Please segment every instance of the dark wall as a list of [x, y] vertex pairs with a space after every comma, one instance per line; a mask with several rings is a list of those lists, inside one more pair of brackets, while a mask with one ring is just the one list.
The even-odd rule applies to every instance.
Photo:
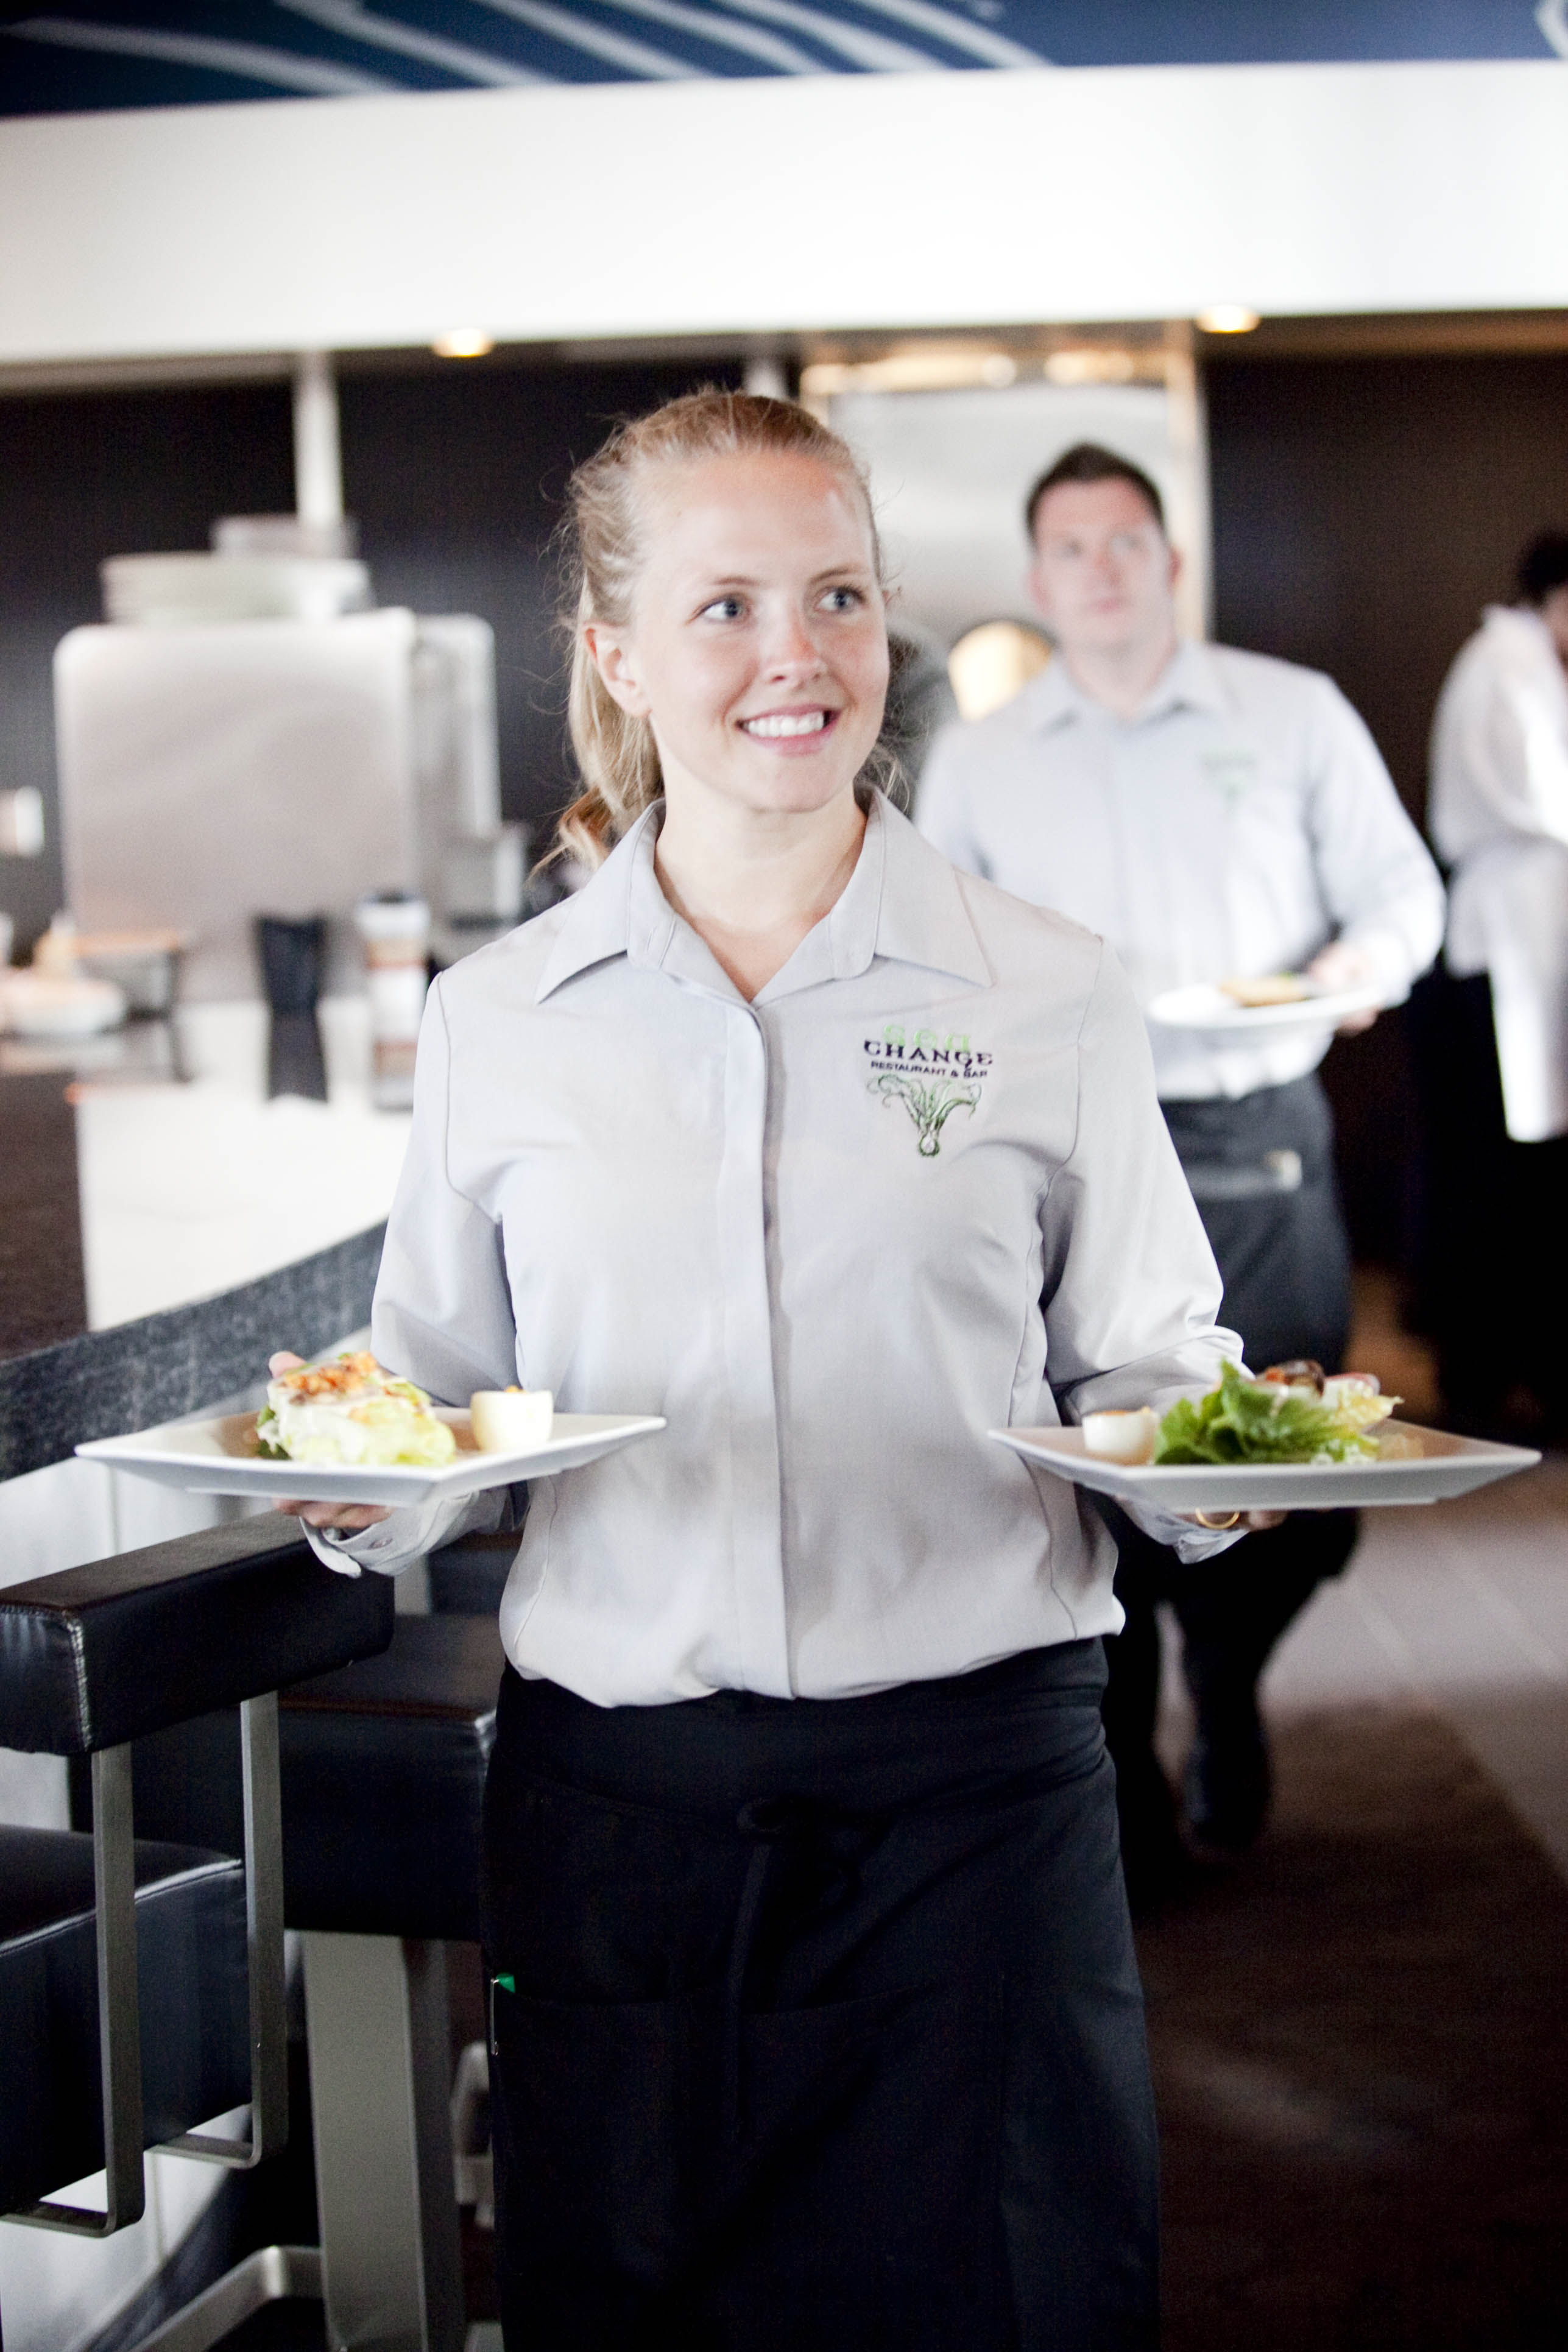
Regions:
[[380, 600], [427, 613], [472, 612], [491, 622], [496, 633], [502, 794], [507, 815], [540, 820], [558, 811], [574, 792], [565, 754], [563, 655], [554, 626], [561, 583], [550, 542], [561, 521], [565, 484], [574, 465], [593, 452], [616, 418], [639, 414], [701, 382], [739, 383], [739, 371], [711, 365], [499, 367], [453, 364], [436, 373], [348, 375], [340, 389], [345, 495]]
[[[1487, 599], [1507, 595], [1518, 545], [1543, 522], [1568, 523], [1568, 357], [1226, 361], [1208, 369], [1218, 635], [1329, 670], [1368, 718], [1409, 806], [1420, 813], [1430, 711], [1447, 667]], [[497, 630], [503, 794], [509, 814], [542, 819], [567, 796], [560, 652], [552, 632], [557, 586], [548, 549], [567, 474], [617, 415], [639, 412], [698, 379], [736, 380], [714, 364], [626, 367], [480, 363], [346, 373], [341, 393], [346, 492], [381, 598], [427, 612], [476, 611]], [[69, 626], [100, 617], [97, 564], [108, 553], [203, 547], [216, 514], [286, 510], [293, 501], [289, 390], [276, 386], [0, 398], [0, 788], [36, 782], [50, 805], [48, 856], [31, 862], [0, 857], [0, 904], [28, 940], [59, 903], [50, 677], [52, 648]], [[1329, 1076], [1340, 1109], [1345, 1180], [1358, 1244], [1365, 1255], [1394, 1259], [1405, 1249], [1415, 1188], [1413, 1093], [1398, 1017], [1331, 1056]]]
[[45, 792], [47, 855], [35, 860], [0, 856], [0, 909], [15, 916], [22, 940], [29, 940], [63, 902], [56, 817], [51, 660], [57, 642], [72, 626], [102, 619], [97, 565], [107, 555], [205, 548], [212, 519], [226, 513], [289, 510], [293, 503], [290, 394], [282, 384], [0, 398], [0, 791], [31, 783]]
[[[716, 367], [458, 365], [346, 375], [340, 391], [345, 493], [380, 599], [428, 613], [473, 611], [496, 628], [503, 795], [509, 814], [542, 817], [570, 797], [563, 750], [562, 662], [552, 632], [556, 579], [547, 551], [572, 464], [594, 449], [616, 416], [638, 413], [699, 381], [738, 382], [738, 370]], [[284, 385], [0, 398], [0, 790], [32, 782], [46, 793], [47, 854], [36, 861], [0, 857], [0, 910], [13, 914], [25, 946], [62, 902], [55, 801], [51, 663], [55, 645], [69, 627], [102, 617], [97, 565], [108, 554], [205, 548], [217, 515], [289, 511], [293, 503], [290, 396]]]
[[[1434, 706], [1447, 669], [1488, 601], [1510, 599], [1514, 561], [1522, 543], [1543, 524], [1568, 526], [1568, 356], [1226, 362], [1208, 373], [1217, 635], [1223, 640], [1319, 667], [1331, 674], [1367, 719], [1411, 814], [1424, 817], [1427, 741]], [[1410, 1262], [1420, 1198], [1419, 1116], [1403, 1014], [1385, 1015], [1364, 1039], [1335, 1045], [1324, 1070], [1339, 1123], [1341, 1174], [1358, 1255], [1393, 1264]]]
[[1568, 527], [1568, 355], [1229, 362], [1210, 367], [1208, 382], [1215, 539], [1216, 635], [1224, 640], [1321, 667], [1333, 676], [1367, 719], [1412, 813], [1424, 812], [1427, 734], [1445, 670], [1489, 600], [1510, 601], [1514, 561], [1522, 543], [1544, 524]]

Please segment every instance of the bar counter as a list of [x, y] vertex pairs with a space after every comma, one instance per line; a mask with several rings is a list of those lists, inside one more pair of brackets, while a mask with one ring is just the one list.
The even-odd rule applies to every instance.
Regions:
[[371, 1108], [367, 1012], [363, 998], [328, 1000], [320, 1010], [328, 1100], [268, 1096], [268, 1014], [258, 1002], [182, 1007], [172, 1023], [135, 1023], [108, 1037], [57, 1048], [6, 1036], [0, 1051], [0, 1361], [240, 1286], [309, 1257], [384, 1219], [406, 1141], [408, 1116]]

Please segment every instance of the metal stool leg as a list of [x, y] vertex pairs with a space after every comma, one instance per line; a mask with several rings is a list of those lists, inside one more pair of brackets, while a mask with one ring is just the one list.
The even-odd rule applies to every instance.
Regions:
[[339, 2352], [463, 2352], [463, 2288], [448, 2102], [450, 2068], [445, 1950], [439, 1943], [310, 1932], [303, 1937], [318, 2193], [329, 2343]]

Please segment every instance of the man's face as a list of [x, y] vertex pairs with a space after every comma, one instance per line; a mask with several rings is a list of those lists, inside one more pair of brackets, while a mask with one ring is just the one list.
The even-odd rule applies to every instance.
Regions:
[[1112, 478], [1094, 483], [1062, 483], [1048, 492], [1037, 509], [1030, 582], [1031, 594], [1051, 634], [1065, 653], [1131, 653], [1174, 635], [1173, 587], [1179, 562], [1142, 495], [1127, 480]]

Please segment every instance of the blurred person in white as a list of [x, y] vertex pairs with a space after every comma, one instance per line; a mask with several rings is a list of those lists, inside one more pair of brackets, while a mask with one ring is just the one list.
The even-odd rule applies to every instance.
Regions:
[[[718, 2352], [1082, 2352], [1155, 2344], [1155, 2152], [1142, 2021], [1099, 1707], [1115, 1550], [1079, 1493], [988, 1439], [988, 1429], [1205, 1391], [1240, 1343], [1214, 1324], [1219, 1277], [1159, 1114], [1142, 1022], [1112, 954], [1084, 931], [953, 869], [877, 790], [888, 660], [883, 586], [868, 495], [847, 446], [797, 406], [707, 392], [622, 428], [574, 477], [573, 742], [586, 787], [563, 830], [593, 875], [580, 893], [437, 980], [419, 1046], [413, 1139], [389, 1224], [372, 1328], [382, 1360], [448, 1401], [519, 1381], [572, 1409], [663, 1413], [656, 1439], [535, 1489], [500, 1614], [507, 1658], [485, 1803], [500, 2289], [508, 2346], [545, 2352], [699, 2343]], [[334, 1566], [394, 1570], [457, 1528], [458, 1517], [307, 1506], [312, 1541]], [[1230, 1538], [1150, 1513], [1149, 1534], [1201, 1557]]]
[[[1082, 443], [1041, 476], [1026, 504], [1031, 594], [1058, 650], [1049, 666], [1002, 710], [940, 736], [924, 767], [919, 825], [957, 865], [1099, 931], [1115, 950], [1142, 1007], [1175, 986], [1304, 971], [1326, 988], [1374, 991], [1381, 1005], [1398, 1003], [1437, 950], [1444, 907], [1440, 881], [1363, 722], [1328, 677], [1275, 658], [1178, 639], [1173, 593], [1181, 558], [1167, 539], [1159, 491], [1140, 467], [1110, 450]], [[1173, 1795], [1153, 1748], [1161, 1664], [1155, 1601], [1168, 1597], [1179, 1620], [1197, 1726], [1184, 1783], [1188, 1830], [1208, 1849], [1244, 1850], [1264, 1825], [1270, 1780], [1255, 1686], [1272, 1647], [1319, 1582], [1344, 1567], [1356, 1538], [1354, 1513], [1300, 1515], [1209, 1569], [1186, 1571], [1113, 1511], [1125, 1630], [1108, 1644], [1107, 1736], [1117, 1765], [1124, 1858], [1134, 1903], [1153, 1906], [1191, 1876]], [[1328, 1029], [1290, 1027], [1237, 1041], [1156, 1025], [1152, 1038], [1161, 1104], [1225, 1279], [1223, 1312], [1255, 1369], [1300, 1357], [1339, 1370], [1349, 1330], [1349, 1249], [1338, 1200], [1329, 1106], [1315, 1071], [1331, 1041]], [[1376, 1011], [1362, 1011], [1344, 1028], [1370, 1026]]]
[[[1568, 1369], [1561, 1344], [1568, 1300], [1563, 1206], [1568, 1181], [1568, 531], [1540, 533], [1518, 560], [1516, 604], [1490, 606], [1451, 667], [1436, 708], [1431, 744], [1429, 826], [1439, 854], [1451, 868], [1445, 986], [1432, 990], [1425, 1097], [1431, 1137], [1426, 1306], [1437, 1343], [1445, 1399], [1460, 1423], [1506, 1433], [1562, 1437], [1568, 1429]], [[1482, 1236], [1499, 1279], [1485, 1291], [1452, 1280], [1452, 1262]]]

